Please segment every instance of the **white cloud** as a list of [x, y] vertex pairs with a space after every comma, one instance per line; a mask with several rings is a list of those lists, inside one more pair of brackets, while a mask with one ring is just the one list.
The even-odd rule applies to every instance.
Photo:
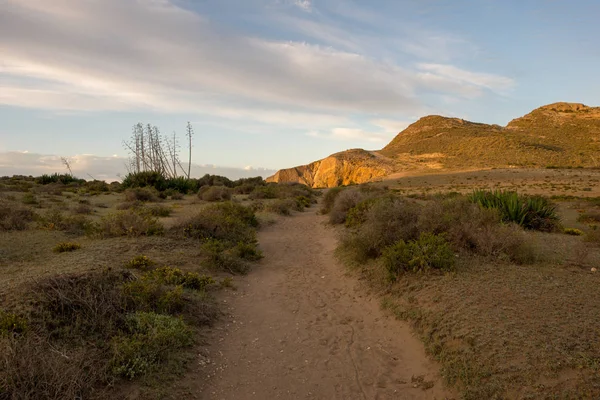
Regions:
[[[61, 156], [18, 152], [0, 152], [0, 176], [11, 176], [15, 174], [39, 176], [43, 174], [60, 173], [66, 173], [67, 171], [61, 160]], [[120, 180], [127, 172], [125, 165], [128, 159], [116, 156], [104, 157], [86, 154], [67, 157], [74, 175], [84, 179], [95, 179], [111, 181]], [[237, 168], [209, 165], [192, 164], [192, 176], [200, 177], [207, 173], [226, 176], [232, 179], [259, 176], [268, 177], [277, 171], [261, 168]]]
[[[44, 0], [3, 0], [8, 6], [0, 8], [0, 53], [4, 54], [0, 70], [0, 104], [34, 108], [76, 111], [113, 110], [157, 110], [173, 113], [191, 113], [216, 117], [255, 121], [266, 124], [332, 129], [345, 123], [348, 113], [405, 114], [421, 114], [424, 108], [418, 98], [419, 91], [424, 90], [469, 97], [482, 96], [482, 88], [500, 92], [502, 88], [515, 83], [510, 79], [495, 75], [472, 72], [441, 64], [419, 64], [415, 70], [353, 52], [303, 43], [276, 41], [223, 32], [220, 27], [202, 16], [183, 9], [166, 0], [58, 0], [50, 3]], [[329, 30], [330, 36], [343, 40], [343, 30]], [[305, 8], [312, 6], [310, 1], [298, 0], [295, 5]]]
[[310, 0], [295, 0], [294, 4], [305, 11], [309, 11], [309, 13], [312, 9], [312, 1]]
[[407, 128], [413, 121], [402, 121], [387, 119], [378, 119], [370, 121], [370, 123], [383, 129], [387, 133], [394, 133], [396, 134]]
[[324, 133], [320, 131], [313, 130], [306, 133], [307, 136], [342, 141], [365, 142], [381, 143], [385, 143], [390, 140], [389, 134], [378, 132], [369, 132], [359, 128], [339, 128], [334, 128]]
[[417, 67], [423, 71], [428, 71], [421, 74], [423, 78], [431, 83], [436, 82], [440, 84], [445, 81], [449, 85], [461, 85], [469, 91], [472, 87], [472, 93], [477, 94], [481, 88], [484, 88], [499, 93], [506, 93], [515, 87], [515, 81], [510, 78], [494, 74], [468, 71], [451, 65], [421, 63]]

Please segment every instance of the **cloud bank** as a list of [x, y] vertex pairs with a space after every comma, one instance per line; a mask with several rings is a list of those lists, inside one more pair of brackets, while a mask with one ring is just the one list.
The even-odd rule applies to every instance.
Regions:
[[[25, 175], [39, 176], [43, 174], [66, 173], [67, 171], [61, 160], [60, 156], [21, 152], [2, 152], [0, 156], [0, 176]], [[120, 157], [102, 157], [86, 154], [67, 157], [74, 175], [87, 180], [94, 179], [109, 181], [120, 181], [127, 174], [126, 165], [127, 159]], [[267, 177], [273, 174], [277, 171], [248, 166], [244, 168], [234, 168], [211, 165], [200, 165], [192, 163], [191, 173], [193, 177], [200, 177], [206, 174], [221, 175], [233, 179], [258, 176]]]

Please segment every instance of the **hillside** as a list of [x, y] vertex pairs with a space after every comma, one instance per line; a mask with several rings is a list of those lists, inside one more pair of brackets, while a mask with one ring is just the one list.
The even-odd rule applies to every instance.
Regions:
[[378, 152], [355, 150], [339, 153], [307, 165], [279, 171], [268, 180], [275, 182], [301, 182], [313, 187], [329, 187], [350, 183], [362, 183], [394, 173], [408, 171], [445, 171], [499, 167], [516, 167], [543, 168], [549, 166], [574, 167], [585, 167], [600, 166], [600, 107], [591, 107], [576, 103], [554, 103], [534, 110], [525, 116], [513, 120], [505, 127], [440, 116], [427, 116], [420, 119], [401, 132], [386, 146]]

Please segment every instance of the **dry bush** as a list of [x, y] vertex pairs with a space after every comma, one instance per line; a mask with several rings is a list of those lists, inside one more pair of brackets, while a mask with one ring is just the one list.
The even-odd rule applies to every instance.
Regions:
[[13, 338], [0, 340], [0, 399], [42, 399], [53, 400], [89, 398], [93, 393], [99, 397], [103, 389], [93, 387], [99, 382], [110, 384], [112, 380], [106, 373], [106, 369], [102, 362], [102, 356], [99, 350], [92, 348], [66, 348], [56, 345], [50, 346], [45, 337], [30, 335], [24, 338]]
[[72, 211], [77, 214], [79, 214], [88, 215], [93, 213], [93, 207], [88, 204], [82, 203], [80, 203], [73, 207]]
[[596, 228], [590, 230], [585, 237], [585, 239], [587, 242], [599, 244], [600, 246], [600, 228]]
[[137, 201], [144, 202], [156, 202], [160, 200], [158, 196], [158, 192], [154, 189], [148, 188], [134, 188], [125, 190], [125, 200], [128, 202], [133, 202]]
[[60, 253], [67, 252], [71, 252], [77, 250], [81, 248], [81, 245], [77, 243], [73, 242], [62, 242], [58, 244], [53, 248], [54, 253], [55, 252]]
[[135, 236], [144, 236], [159, 235], [163, 233], [164, 229], [163, 225], [153, 216], [147, 214], [143, 214], [130, 210], [125, 211], [120, 211], [104, 216], [96, 226], [93, 232], [102, 237]]
[[304, 206], [294, 199], [277, 199], [265, 205], [265, 210], [273, 212], [277, 214], [287, 216], [291, 215], [292, 211], [304, 211]]
[[579, 222], [588, 223], [600, 223], [600, 211], [593, 210], [585, 212], [580, 215], [579, 214], [578, 220]]
[[72, 234], [78, 234], [91, 233], [94, 229], [94, 225], [92, 221], [83, 215], [65, 215], [58, 209], [50, 209], [39, 216], [37, 223], [42, 229], [62, 231]]
[[232, 189], [224, 186], [203, 186], [198, 192], [198, 197], [202, 200], [211, 202], [218, 201], [222, 201], [231, 200], [232, 196]]
[[175, 224], [171, 230], [173, 233], [180, 234], [186, 237], [194, 238], [202, 240], [215, 239], [231, 243], [235, 245], [240, 242], [245, 243], [255, 243], [256, 239], [255, 228], [259, 225], [254, 213], [251, 209], [235, 203], [229, 202], [210, 205], [204, 208], [191, 217], [185, 217], [181, 219]]
[[6, 231], [17, 230], [23, 230], [27, 229], [32, 221], [34, 220], [35, 214], [32, 209], [11, 201], [0, 199], [0, 230]]
[[334, 204], [329, 213], [329, 221], [333, 224], [341, 224], [345, 223], [348, 212], [359, 203], [367, 198], [366, 194], [357, 189], [348, 189], [339, 193], [335, 198]]
[[524, 263], [532, 263], [535, 258], [533, 247], [529, 242], [523, 230], [514, 224], [501, 224], [501, 216], [496, 210], [483, 208], [471, 203], [466, 198], [453, 198], [445, 200], [428, 202], [419, 217], [418, 226], [419, 231], [437, 234], [445, 234], [456, 250], [470, 252], [489, 257], [500, 258], [507, 258], [513, 262]]
[[341, 247], [351, 254], [356, 261], [363, 262], [370, 258], [376, 258], [380, 256], [385, 248], [394, 244], [401, 240], [408, 241], [418, 238], [419, 232], [417, 226], [418, 216], [421, 210], [417, 204], [401, 199], [384, 198], [374, 203], [365, 215], [365, 220], [358, 230], [346, 232], [342, 239]]
[[[27, 306], [28, 327], [25, 331], [9, 335], [0, 335], [0, 399], [44, 399], [107, 398], [103, 390], [112, 386], [118, 378], [132, 379], [158, 369], [177, 354], [177, 350], [190, 345], [194, 339], [188, 322], [200, 325], [210, 324], [218, 316], [214, 303], [202, 290], [185, 290], [180, 286], [171, 286], [161, 274], [161, 280], [143, 276], [139, 278], [127, 271], [106, 271], [102, 273], [73, 274], [51, 277], [33, 285], [22, 300]], [[209, 279], [193, 275], [180, 274], [189, 287], [204, 289]], [[177, 315], [165, 314], [176, 310]]]

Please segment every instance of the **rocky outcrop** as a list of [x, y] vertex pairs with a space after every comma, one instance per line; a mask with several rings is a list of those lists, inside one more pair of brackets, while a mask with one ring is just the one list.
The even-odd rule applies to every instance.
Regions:
[[421, 118], [401, 132], [382, 150], [374, 152], [357, 149], [342, 152], [304, 166], [281, 170], [267, 180], [273, 182], [299, 182], [312, 187], [330, 187], [355, 183], [363, 183], [383, 178], [393, 173], [411, 171], [420, 173], [428, 171], [515, 167], [540, 168], [553, 167], [600, 167], [600, 107], [589, 107], [583, 104], [560, 102], [540, 107], [522, 117], [513, 120], [505, 127], [472, 122], [461, 119], [434, 115]]
[[281, 170], [271, 177], [267, 178], [267, 182], [298, 182], [314, 188], [325, 188], [351, 184], [357, 184], [369, 182], [388, 175], [394, 171], [393, 164], [383, 157], [375, 152], [371, 152], [360, 149], [356, 149], [334, 154], [324, 159], [316, 161], [307, 165]]

